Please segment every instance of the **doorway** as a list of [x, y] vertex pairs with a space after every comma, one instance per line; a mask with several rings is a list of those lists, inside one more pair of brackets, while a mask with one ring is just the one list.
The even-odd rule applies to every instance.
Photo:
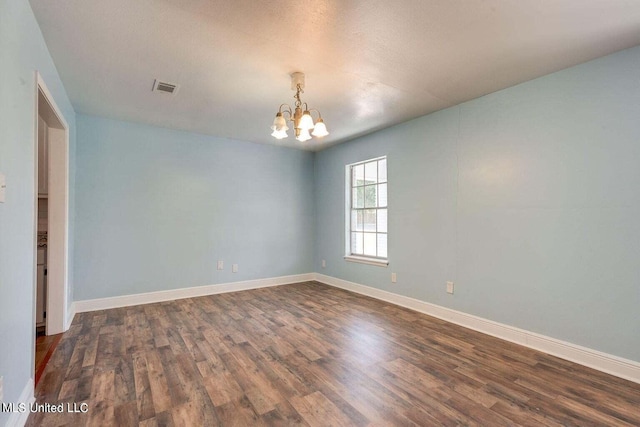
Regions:
[[68, 260], [68, 175], [69, 129], [66, 121], [56, 104], [40, 74], [36, 72], [35, 163], [35, 190], [34, 263], [35, 280], [34, 287], [34, 347], [37, 327], [47, 336], [60, 334], [67, 329]]

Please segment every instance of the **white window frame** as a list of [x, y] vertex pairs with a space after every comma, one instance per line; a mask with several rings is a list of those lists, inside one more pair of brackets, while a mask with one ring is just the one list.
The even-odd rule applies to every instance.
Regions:
[[[378, 234], [387, 234], [387, 257], [382, 257], [353, 253], [351, 236], [352, 232], [351, 228], [352, 224], [351, 216], [352, 212], [353, 178], [352, 169], [357, 166], [373, 162], [377, 162], [381, 160], [387, 160], [387, 165], [386, 169], [387, 175], [387, 203], [385, 207], [376, 206], [374, 209], [378, 210], [383, 209], [388, 212], [388, 161], [387, 156], [381, 156], [379, 157], [357, 162], [346, 165], [345, 170], [345, 254], [344, 258], [346, 261], [386, 267], [389, 263], [388, 244], [388, 213], [387, 216], [387, 232], [375, 232], [377, 243]], [[359, 209], [366, 209], [364, 208], [356, 208]]]

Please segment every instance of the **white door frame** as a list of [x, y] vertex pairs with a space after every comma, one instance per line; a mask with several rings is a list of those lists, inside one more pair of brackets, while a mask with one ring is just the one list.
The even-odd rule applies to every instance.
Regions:
[[[36, 114], [34, 118], [36, 128], [34, 144], [36, 150], [35, 179], [35, 200], [37, 213], [38, 179], [37, 155], [38, 141], [37, 134], [38, 118], [38, 103], [39, 91], [43, 95], [63, 129], [50, 128], [48, 178], [48, 212], [47, 279], [46, 335], [52, 335], [66, 331], [69, 327], [67, 318], [68, 312], [67, 304], [69, 255], [68, 251], [69, 231], [69, 210], [68, 206], [69, 192], [69, 126], [57, 104], [39, 72], [36, 71], [35, 110]], [[37, 215], [35, 215], [34, 228], [34, 270], [37, 257]], [[34, 274], [34, 303], [33, 330], [35, 335], [35, 291], [37, 287], [37, 279]]]

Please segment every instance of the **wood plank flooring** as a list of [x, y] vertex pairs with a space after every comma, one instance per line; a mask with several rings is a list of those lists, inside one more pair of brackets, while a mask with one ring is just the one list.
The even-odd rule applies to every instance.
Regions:
[[47, 335], [42, 335], [37, 337], [35, 347], [35, 385], [37, 386], [48, 362], [63, 334]]
[[640, 426], [640, 385], [624, 380], [396, 306], [314, 282], [78, 314], [55, 350], [36, 392], [37, 402], [88, 404], [88, 413], [31, 413], [28, 426], [87, 425], [91, 426], [282, 425], [339, 426], [396, 425], [468, 425], [491, 426], [524, 425], [546, 426], [575, 425]]

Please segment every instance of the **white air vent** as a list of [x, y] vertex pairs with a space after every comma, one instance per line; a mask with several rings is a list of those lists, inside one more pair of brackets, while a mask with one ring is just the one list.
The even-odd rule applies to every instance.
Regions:
[[179, 86], [175, 84], [162, 81], [155, 79], [152, 91], [157, 92], [174, 95], [176, 94], [179, 88]]

